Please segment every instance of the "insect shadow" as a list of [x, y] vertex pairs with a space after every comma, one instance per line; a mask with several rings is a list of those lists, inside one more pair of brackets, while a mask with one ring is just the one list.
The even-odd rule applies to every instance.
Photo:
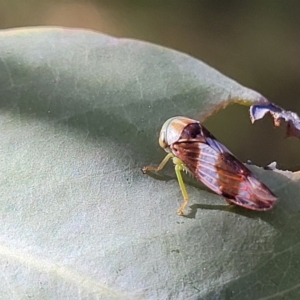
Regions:
[[[262, 212], [253, 211], [245, 210], [245, 209], [232, 204], [217, 205], [211, 204], [197, 204], [197, 203], [189, 206], [190, 211], [186, 214], [182, 216], [190, 219], [195, 219], [197, 214], [198, 210], [212, 210], [223, 211], [232, 213], [246, 217], [252, 219], [257, 219], [261, 217]], [[222, 198], [221, 195], [220, 198]]]
[[[229, 204], [219, 204], [221, 205], [207, 204], [195, 203], [188, 206], [187, 213], [181, 216], [190, 219], [195, 219], [198, 210], [213, 210], [224, 211], [244, 216], [254, 219], [259, 218], [262, 212], [258, 212], [246, 210], [235, 205]], [[183, 174], [184, 181], [187, 186], [191, 186], [197, 189], [208, 192], [210, 194], [218, 196], [203, 184], [188, 174]], [[165, 173], [159, 172], [149, 172], [147, 175], [157, 180], [163, 181], [167, 182], [173, 180], [177, 181], [176, 175], [170, 175]], [[225, 199], [220, 196], [221, 201]]]

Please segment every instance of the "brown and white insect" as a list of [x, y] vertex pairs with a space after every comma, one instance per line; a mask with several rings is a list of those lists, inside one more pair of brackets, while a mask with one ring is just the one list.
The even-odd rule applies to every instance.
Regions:
[[175, 166], [175, 170], [184, 201], [178, 211], [178, 215], [183, 215], [186, 206], [188, 202], [188, 195], [182, 178], [181, 171], [188, 171], [209, 188], [216, 193], [225, 197], [228, 203], [238, 205], [251, 210], [264, 211], [271, 209], [274, 205], [277, 199], [267, 186], [258, 180], [250, 170], [241, 162], [204, 127], [198, 121], [184, 117], [173, 117], [166, 121], [162, 127], [159, 139], [159, 145], [168, 153], [158, 167], [147, 166], [142, 169], [143, 173], [150, 171], [160, 171], [171, 158]]

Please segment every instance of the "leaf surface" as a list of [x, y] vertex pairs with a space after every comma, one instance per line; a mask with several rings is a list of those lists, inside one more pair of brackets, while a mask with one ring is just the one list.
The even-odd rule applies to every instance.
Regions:
[[182, 199], [172, 166], [153, 177], [143, 175], [140, 169], [146, 165], [159, 163], [164, 155], [157, 142], [158, 133], [165, 120], [177, 114], [201, 119], [229, 103], [238, 101], [251, 105], [267, 103], [266, 99], [256, 92], [246, 88], [192, 57], [175, 51], [143, 42], [126, 39], [118, 39], [90, 31], [55, 28], [29, 28], [0, 32], [0, 121], [1, 125], [0, 180], [0, 220], [2, 229], [0, 235], [0, 252], [2, 276], [0, 290], [5, 299], [134, 299], [299, 299], [300, 226], [300, 183], [279, 173], [252, 168], [279, 198], [278, 204], [271, 212], [259, 213], [228, 206], [223, 198], [192, 184], [188, 188], [190, 197], [189, 218], [177, 216], [176, 211], [180, 206]]

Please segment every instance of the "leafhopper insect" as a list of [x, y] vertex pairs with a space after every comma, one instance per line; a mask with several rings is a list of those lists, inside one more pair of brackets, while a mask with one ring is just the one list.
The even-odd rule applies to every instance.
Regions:
[[234, 204], [251, 210], [262, 211], [270, 210], [274, 205], [277, 199], [267, 186], [258, 180], [252, 172], [241, 162], [202, 125], [199, 121], [180, 116], [171, 118], [164, 123], [161, 130], [159, 138], [159, 144], [168, 154], [157, 167], [147, 166], [142, 169], [144, 174], [149, 171], [160, 171], [171, 158], [175, 166], [175, 171], [184, 200], [178, 211], [178, 215], [183, 215], [189, 198], [181, 173], [183, 171], [187, 171], [191, 173], [200, 181], [215, 193], [223, 196], [229, 204]]

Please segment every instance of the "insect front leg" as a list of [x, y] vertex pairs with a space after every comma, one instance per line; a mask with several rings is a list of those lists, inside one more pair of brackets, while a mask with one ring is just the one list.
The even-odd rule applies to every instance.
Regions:
[[184, 214], [184, 210], [186, 206], [188, 203], [189, 198], [183, 180], [181, 172], [182, 171], [184, 170], [183, 164], [181, 160], [177, 158], [173, 158], [173, 161], [175, 165], [175, 170], [179, 185], [184, 199], [184, 201], [180, 207], [177, 213], [179, 214], [177, 215], [182, 215]]
[[144, 174], [148, 171], [153, 171], [157, 172], [161, 170], [166, 164], [169, 160], [170, 159], [174, 156], [172, 153], [169, 153], [162, 161], [157, 167], [149, 166], [144, 167], [143, 166], [142, 171]]

